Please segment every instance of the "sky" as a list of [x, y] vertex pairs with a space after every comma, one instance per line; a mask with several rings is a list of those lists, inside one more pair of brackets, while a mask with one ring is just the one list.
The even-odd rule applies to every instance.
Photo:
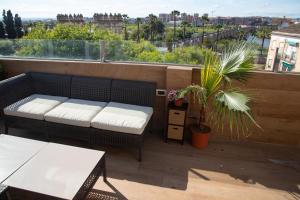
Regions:
[[23, 18], [56, 18], [57, 13], [68, 14], [81, 13], [85, 17], [92, 17], [94, 13], [117, 13], [128, 14], [129, 17], [144, 17], [152, 13], [156, 15], [160, 13], [169, 13], [173, 10], [178, 10], [181, 12], [202, 14], [207, 13], [211, 16], [251, 16], [294, 17], [300, 17], [300, 0], [0, 0], [0, 9], [12, 10], [13, 14], [18, 13]]

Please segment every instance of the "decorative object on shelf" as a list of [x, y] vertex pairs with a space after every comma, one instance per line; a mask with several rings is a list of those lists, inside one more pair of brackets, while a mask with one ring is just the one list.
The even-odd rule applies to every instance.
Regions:
[[180, 107], [183, 105], [184, 101], [184, 97], [180, 98], [179, 99], [179, 95], [181, 91], [182, 90], [177, 90], [173, 89], [169, 91], [168, 94], [168, 101], [174, 104], [175, 106]]
[[184, 139], [185, 123], [187, 114], [188, 104], [189, 103], [182, 103], [182, 105], [180, 106], [176, 106], [173, 102], [169, 102], [168, 107], [168, 118], [167, 133], [165, 136], [165, 142], [169, 141], [168, 140], [168, 139], [179, 140], [181, 143], [182, 144], [184, 143]]
[[[220, 129], [223, 130], [224, 124], [228, 124], [232, 134], [236, 133], [238, 138], [241, 134], [245, 137], [250, 125], [254, 125], [260, 128], [252, 116], [248, 104], [251, 99], [238, 88], [233, 88], [231, 84], [233, 80], [244, 82], [251, 71], [255, 69], [253, 62], [253, 56], [255, 51], [252, 45], [246, 42], [238, 42], [225, 50], [221, 57], [211, 50], [205, 53], [205, 61], [201, 69], [200, 78], [200, 82], [197, 84], [193, 84], [180, 91], [177, 98], [182, 98], [192, 92], [194, 99], [197, 99], [200, 106], [199, 118], [197, 123], [191, 127], [192, 137], [192, 145], [201, 149], [207, 147], [209, 135], [211, 128], [206, 123], [207, 111], [207, 107], [211, 106], [210, 121], [216, 126], [216, 130]], [[233, 127], [235, 127], [236, 132], [233, 132]]]

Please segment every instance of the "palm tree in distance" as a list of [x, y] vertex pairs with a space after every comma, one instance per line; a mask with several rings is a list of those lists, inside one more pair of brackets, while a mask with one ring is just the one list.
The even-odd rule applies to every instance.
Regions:
[[262, 39], [261, 47], [260, 52], [261, 57], [263, 55], [263, 51], [265, 39], [269, 39], [272, 31], [270, 28], [263, 27], [259, 29], [258, 29], [255, 34], [256, 36], [257, 37]]
[[217, 28], [217, 32], [216, 45], [216, 50], [214, 51], [217, 51], [218, 47], [219, 36], [220, 30], [222, 27], [222, 26], [223, 25], [219, 24], [215, 27]]
[[202, 33], [201, 46], [203, 45], [204, 40], [205, 28], [205, 24], [209, 22], [209, 19], [207, 15], [204, 15], [201, 17], [202, 21]]
[[136, 20], [137, 28], [137, 42], [140, 42], [140, 28], [141, 18], [137, 18]]
[[181, 24], [181, 25], [183, 29], [183, 39], [187, 38], [186, 37], [186, 27], [188, 27], [190, 25], [187, 21], [183, 21]]
[[128, 18], [129, 18], [127, 14], [123, 14], [122, 16], [123, 18], [124, 28], [123, 26], [124, 30], [124, 39], [127, 40], [128, 40], [127, 27], [128, 22]]
[[171, 14], [173, 17], [174, 24], [173, 35], [173, 43], [175, 49], [176, 32], [176, 16], [179, 16], [180, 14], [180, 12], [176, 10], [173, 10], [171, 13]]
[[152, 14], [150, 14], [149, 17], [149, 21], [148, 21], [150, 29], [150, 40], [153, 41], [154, 39], [154, 35], [156, 27], [157, 20], [157, 16], [156, 16]]

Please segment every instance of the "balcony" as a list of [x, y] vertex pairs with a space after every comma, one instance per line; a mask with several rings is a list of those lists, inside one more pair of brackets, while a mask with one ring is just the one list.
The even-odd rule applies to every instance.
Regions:
[[[238, 138], [232, 137], [228, 129], [221, 133], [215, 130], [212, 131], [211, 142], [206, 150], [199, 150], [192, 147], [189, 142], [191, 137], [187, 131], [185, 146], [174, 142], [164, 143], [162, 138], [166, 121], [166, 96], [156, 96], [156, 103], [154, 109], [154, 132], [146, 136], [144, 150], [144, 160], [140, 163], [132, 158], [131, 153], [118, 148], [99, 147], [99, 150], [107, 150], [107, 168], [108, 180], [107, 184], [99, 180], [89, 194], [88, 199], [222, 199], [298, 199], [300, 194], [299, 189], [300, 185], [299, 178], [300, 162], [299, 152], [300, 138], [299, 132], [300, 116], [300, 78], [299, 74], [281, 74], [262, 72], [253, 72], [246, 85], [235, 84], [252, 92], [255, 98], [252, 107], [253, 113], [259, 124], [263, 127], [263, 131], [255, 129], [251, 129], [251, 134], [246, 138], [242, 137]], [[32, 71], [123, 79], [132, 80], [155, 81], [158, 89], [182, 88], [192, 83], [197, 83], [199, 79], [200, 68], [189, 66], [159, 64], [108, 62], [77, 60], [45, 60], [22, 58], [5, 58], [1, 57], [0, 63], [4, 66], [7, 78], [28, 71]], [[27, 132], [14, 129], [11, 134], [36, 139], [41, 139], [41, 135], [31, 132]], [[59, 143], [70, 143], [77, 146], [85, 146], [79, 141], [57, 138], [54, 140]], [[193, 115], [198, 112], [199, 107], [191, 101], [189, 109], [189, 115]], [[188, 120], [187, 125], [193, 122]], [[1, 124], [1, 133], [4, 128]]]

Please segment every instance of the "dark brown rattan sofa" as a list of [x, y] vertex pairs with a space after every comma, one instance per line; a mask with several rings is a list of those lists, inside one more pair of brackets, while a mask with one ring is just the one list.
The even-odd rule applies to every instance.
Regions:
[[[91, 147], [98, 145], [108, 145], [124, 147], [132, 147], [138, 149], [138, 160], [141, 161], [144, 136], [151, 126], [152, 120], [152, 112], [147, 114], [144, 110], [149, 111], [153, 111], [155, 98], [156, 84], [152, 82], [121, 80], [103, 78], [89, 77], [32, 72], [28, 72], [0, 82], [0, 102], [1, 116], [3, 116], [5, 127], [5, 133], [8, 134], [9, 127], [25, 129], [33, 131], [43, 132], [49, 141], [54, 136], [70, 137], [83, 140], [88, 141]], [[52, 121], [47, 120], [46, 115], [54, 109], [58, 109], [64, 103], [72, 99], [76, 99], [76, 101], [88, 101], [79, 106], [75, 106], [78, 112], [72, 113], [72, 110], [65, 115], [73, 114], [73, 118], [81, 118], [80, 106], [90, 106], [87, 111], [94, 106], [94, 102], [107, 102], [106, 106], [103, 106], [99, 112], [97, 112], [97, 116], [101, 114], [98, 118], [102, 117], [101, 126], [96, 128], [86, 124], [80, 126], [74, 125], [59, 119]], [[35, 94], [48, 97], [58, 97], [63, 100], [59, 103], [53, 104], [51, 110], [41, 114], [41, 110], [38, 106], [43, 106], [44, 100], [39, 98], [32, 109], [39, 114], [32, 117], [26, 114], [26, 102], [36, 98]], [[120, 117], [123, 117], [114, 128], [109, 127], [110, 121]], [[9, 114], [8, 111], [16, 110], [22, 110], [22, 114]], [[139, 126], [138, 122], [145, 123], [137, 131], [130, 126]], [[122, 110], [123, 114], [113, 113], [116, 110]], [[130, 110], [126, 118], [127, 106]], [[114, 108], [115, 105], [121, 105], [121, 108]], [[112, 109], [112, 115], [109, 113]], [[103, 117], [101, 112], [105, 113]], [[125, 127], [123, 132], [122, 126]], [[54, 99], [55, 103], [58, 100]], [[139, 116], [144, 117], [140, 119]]]

